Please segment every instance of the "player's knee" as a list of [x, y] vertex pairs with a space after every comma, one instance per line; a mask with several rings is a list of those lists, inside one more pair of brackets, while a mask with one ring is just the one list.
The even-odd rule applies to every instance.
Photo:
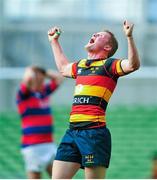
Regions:
[[85, 178], [88, 179], [104, 179], [105, 177], [106, 168], [102, 166], [97, 166], [99, 167], [85, 167]]

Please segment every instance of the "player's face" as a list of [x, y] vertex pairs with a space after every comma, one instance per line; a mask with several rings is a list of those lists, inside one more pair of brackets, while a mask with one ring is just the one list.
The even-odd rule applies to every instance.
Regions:
[[45, 75], [40, 72], [36, 72], [35, 74], [34, 85], [33, 87], [35, 91], [38, 91], [42, 90], [43, 84], [45, 79]]
[[105, 32], [100, 32], [93, 34], [91, 38], [87, 44], [85, 45], [85, 49], [89, 52], [96, 52], [94, 53], [104, 50], [105, 45], [107, 45], [111, 37], [109, 33]]

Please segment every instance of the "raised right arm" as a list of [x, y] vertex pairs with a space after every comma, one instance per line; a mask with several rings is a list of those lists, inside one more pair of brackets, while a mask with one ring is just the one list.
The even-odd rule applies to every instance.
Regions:
[[64, 54], [60, 44], [58, 40], [60, 35], [58, 32], [60, 32], [60, 29], [56, 27], [52, 28], [48, 31], [48, 38], [50, 42], [51, 46], [54, 56], [57, 67], [59, 71], [63, 76], [67, 77], [71, 77], [72, 65], [74, 63], [70, 63], [66, 56]]

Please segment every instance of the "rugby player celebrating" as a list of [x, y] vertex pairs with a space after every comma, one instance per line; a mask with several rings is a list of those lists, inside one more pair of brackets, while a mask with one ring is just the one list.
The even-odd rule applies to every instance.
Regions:
[[70, 63], [66, 56], [65, 56], [58, 40], [60, 36], [61, 30], [57, 27], [51, 28], [48, 32], [48, 36], [58, 69], [63, 76], [76, 79], [76, 84], [72, 109], [70, 116], [70, 127], [66, 132], [59, 146], [53, 167], [53, 179], [64, 179], [73, 177], [80, 167], [85, 169], [85, 178], [89, 179], [98, 178], [103, 179], [105, 176], [106, 168], [108, 168], [111, 154], [111, 136], [106, 124], [106, 116], [105, 114], [107, 105], [112, 94], [116, 86], [118, 78], [137, 70], [140, 66], [140, 62], [138, 54], [132, 34], [134, 25], [126, 20], [123, 25], [124, 32], [128, 43], [128, 58], [124, 59], [110, 58], [114, 55], [118, 48], [118, 43], [113, 33], [107, 30], [93, 34], [93, 35], [85, 47], [89, 57], [79, 60], [78, 62]]

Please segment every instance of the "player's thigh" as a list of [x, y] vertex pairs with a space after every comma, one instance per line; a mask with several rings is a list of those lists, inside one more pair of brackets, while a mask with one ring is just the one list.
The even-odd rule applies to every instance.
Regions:
[[94, 167], [85, 167], [85, 178], [88, 179], [104, 179], [105, 178], [106, 168], [102, 166], [98, 166]]
[[56, 160], [54, 160], [53, 165], [52, 175], [52, 179], [71, 179], [75, 174], [80, 167], [80, 164], [75, 162], [68, 162]]
[[98, 129], [93, 129], [81, 130], [79, 133], [79, 135], [76, 140], [77, 144], [78, 148], [79, 146], [79, 151], [81, 152], [82, 160], [82, 166], [85, 167], [97, 167], [102, 166], [108, 168], [109, 166], [110, 159], [111, 153], [111, 137], [109, 132], [106, 127]]

